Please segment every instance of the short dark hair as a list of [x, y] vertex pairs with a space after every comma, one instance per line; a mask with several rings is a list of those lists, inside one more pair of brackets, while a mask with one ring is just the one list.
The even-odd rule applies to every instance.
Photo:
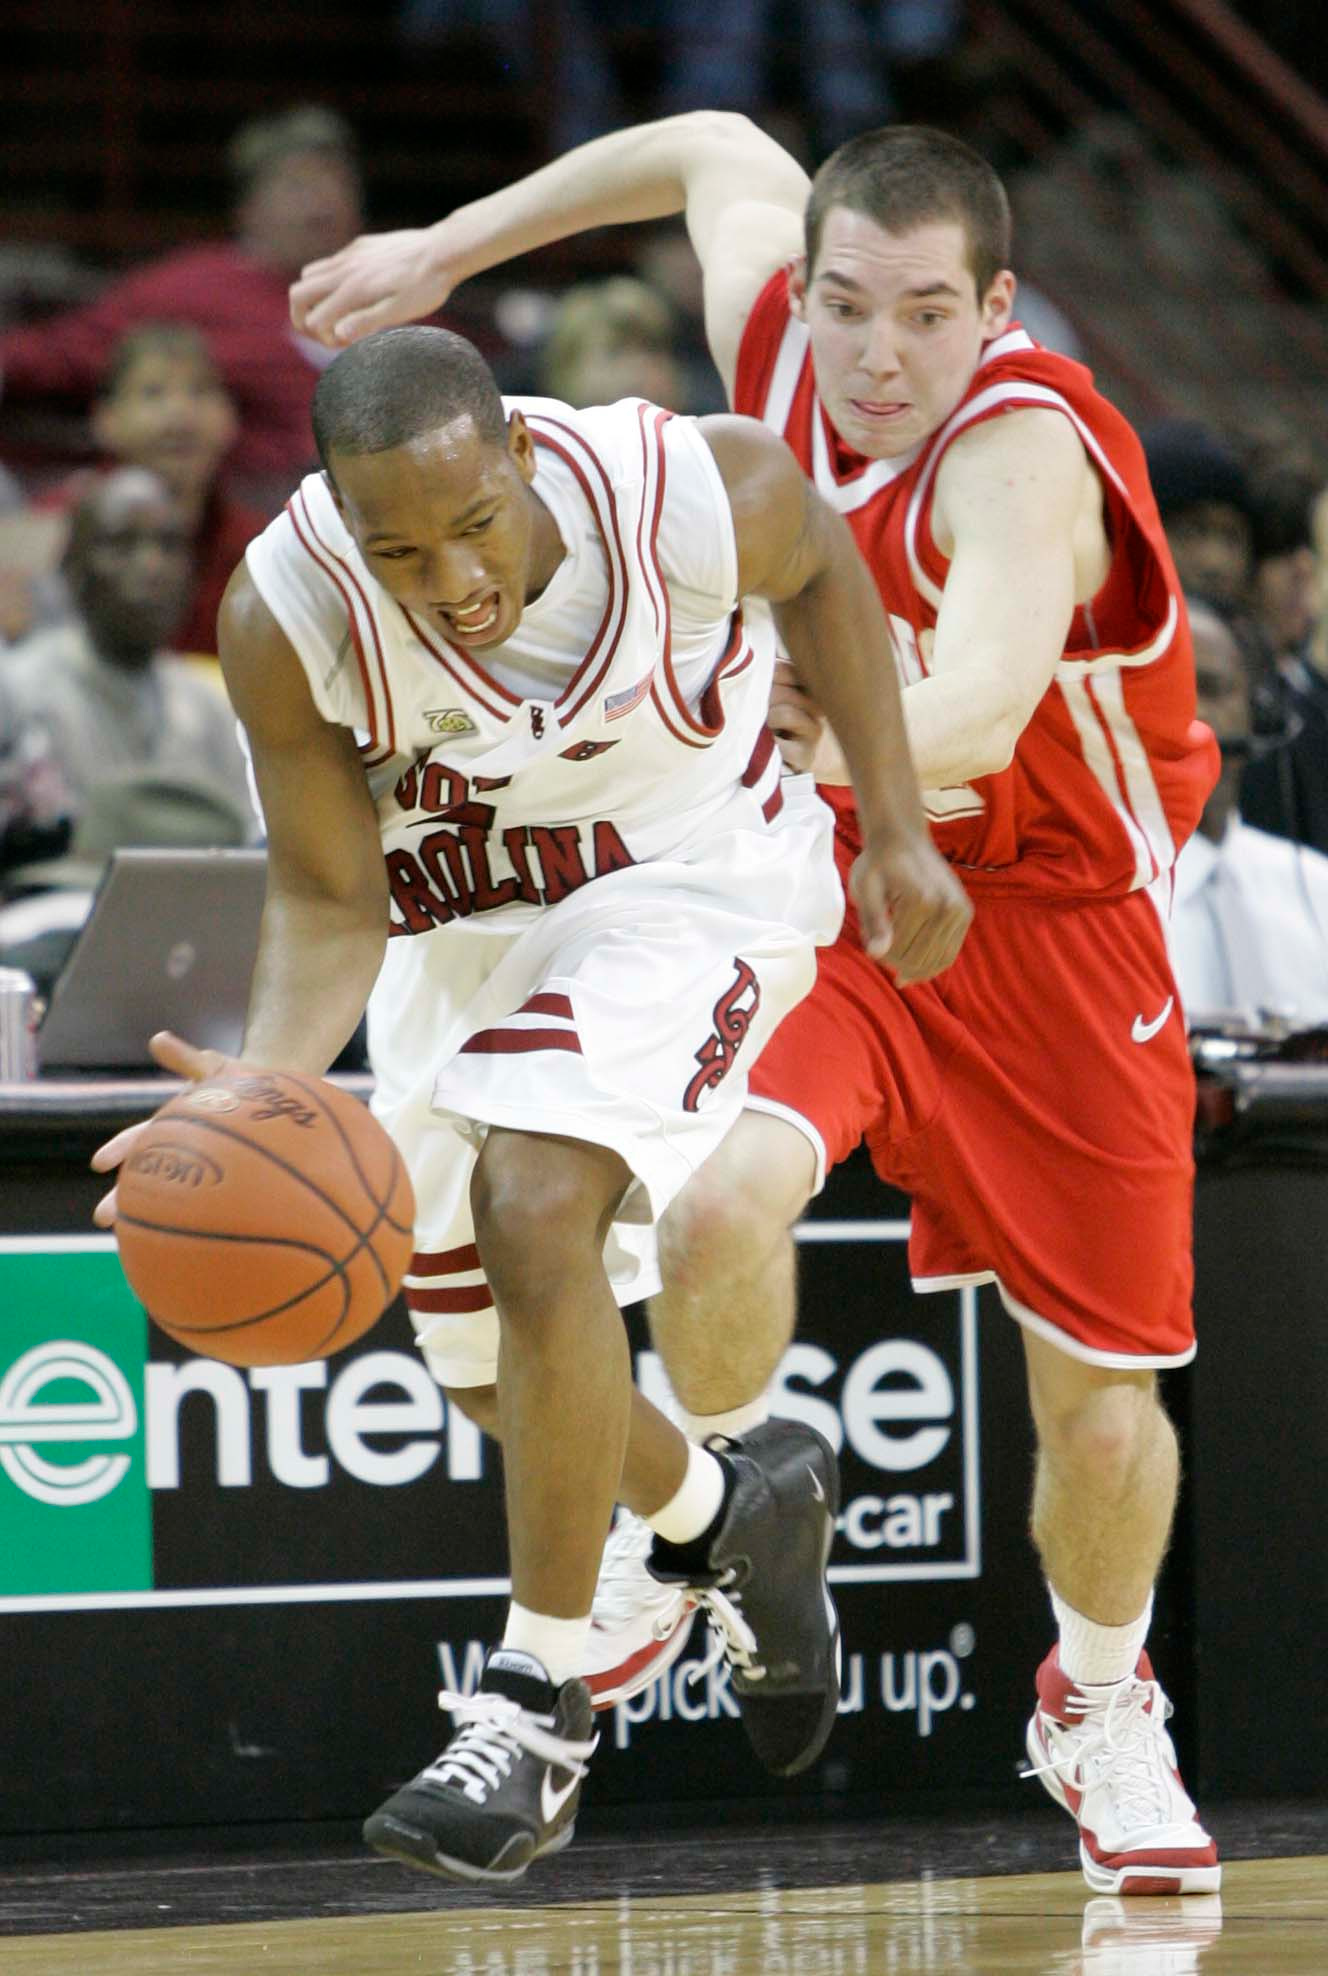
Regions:
[[1186, 419], [1165, 419], [1145, 428], [1140, 434], [1154, 498], [1163, 521], [1192, 507], [1210, 504], [1229, 506], [1250, 519], [1252, 504], [1248, 477], [1236, 452], [1218, 432], [1198, 421]]
[[98, 387], [98, 399], [113, 399], [143, 359], [158, 355], [191, 363], [214, 380], [220, 389], [226, 388], [215, 358], [202, 332], [189, 322], [147, 321], [130, 328], [113, 345]]
[[341, 352], [321, 374], [314, 394], [312, 416], [315, 442], [323, 469], [335, 480], [331, 458], [389, 451], [469, 415], [482, 439], [502, 445], [506, 438], [507, 420], [497, 380], [473, 343], [451, 331], [426, 325], [382, 330]]
[[1010, 209], [1004, 187], [994, 169], [970, 146], [944, 132], [923, 126], [897, 125], [868, 131], [846, 142], [823, 163], [814, 178], [805, 214], [805, 240], [808, 280], [813, 277], [825, 219], [831, 208], [840, 207], [859, 213], [890, 233], [903, 234], [925, 224], [952, 221], [960, 225], [966, 237], [969, 263], [981, 299], [998, 272], [1009, 266], [1011, 245]]
[[1250, 487], [1256, 561], [1288, 555], [1300, 549], [1313, 547], [1313, 518], [1315, 506], [1325, 487], [1321, 478], [1293, 461], [1272, 464], [1252, 477]]

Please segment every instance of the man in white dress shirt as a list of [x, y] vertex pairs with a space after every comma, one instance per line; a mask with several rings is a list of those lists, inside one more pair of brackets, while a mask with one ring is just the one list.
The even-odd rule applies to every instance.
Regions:
[[1199, 714], [1218, 735], [1224, 766], [1196, 831], [1176, 861], [1169, 936], [1172, 962], [1189, 1026], [1195, 1029], [1214, 1017], [1238, 1017], [1254, 1025], [1273, 1015], [1304, 1028], [1328, 1021], [1328, 856], [1243, 823], [1237, 812], [1241, 772], [1251, 744], [1247, 670], [1232, 630], [1212, 606], [1191, 598], [1189, 607], [1196, 662]]

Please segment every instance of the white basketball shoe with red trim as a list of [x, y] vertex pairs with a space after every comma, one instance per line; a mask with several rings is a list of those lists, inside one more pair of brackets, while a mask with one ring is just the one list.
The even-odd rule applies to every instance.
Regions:
[[1164, 1725], [1173, 1708], [1153, 1675], [1147, 1654], [1141, 1654], [1134, 1676], [1115, 1687], [1086, 1695], [1063, 1674], [1055, 1647], [1037, 1670], [1038, 1707], [1027, 1728], [1028, 1775], [1038, 1777], [1054, 1800], [1075, 1818], [1080, 1834], [1080, 1857], [1085, 1880], [1096, 1893], [1126, 1895], [1167, 1895], [1217, 1892], [1221, 1877], [1216, 1845], [1198, 1822], [1195, 1807], [1179, 1779], [1173, 1745]]
[[688, 1640], [698, 1603], [687, 1589], [659, 1583], [646, 1568], [654, 1534], [644, 1521], [624, 1510], [607, 1538], [593, 1605], [589, 1641], [581, 1672], [597, 1711], [629, 1699], [646, 1689], [679, 1658]]

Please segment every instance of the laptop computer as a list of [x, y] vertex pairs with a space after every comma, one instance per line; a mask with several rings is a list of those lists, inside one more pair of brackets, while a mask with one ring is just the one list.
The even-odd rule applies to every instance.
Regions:
[[240, 1046], [265, 890], [266, 853], [260, 849], [122, 849], [111, 857], [84, 925], [56, 984], [35, 1041], [40, 1070], [151, 1069], [147, 1038], [158, 1029], [170, 1028], [195, 1044], [234, 1053]]

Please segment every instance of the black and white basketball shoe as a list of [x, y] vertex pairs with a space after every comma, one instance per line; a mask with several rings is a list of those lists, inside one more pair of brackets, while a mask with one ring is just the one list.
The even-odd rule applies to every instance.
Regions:
[[646, 1565], [660, 1584], [685, 1587], [707, 1617], [726, 1662], [748, 1740], [764, 1766], [775, 1775], [793, 1776], [818, 1757], [833, 1727], [840, 1696], [840, 1627], [826, 1572], [840, 1498], [835, 1454], [821, 1435], [802, 1423], [780, 1418], [767, 1421], [737, 1440], [713, 1439], [706, 1445], [723, 1459], [729, 1472], [724, 1500], [713, 1530], [691, 1544], [675, 1547], [656, 1537]]
[[444, 1690], [439, 1705], [453, 1717], [455, 1732], [438, 1759], [393, 1794], [364, 1824], [364, 1838], [371, 1847], [408, 1865], [464, 1883], [510, 1884], [520, 1879], [532, 1861], [561, 1850], [572, 1840], [581, 1784], [596, 1746], [589, 1689], [577, 1678], [555, 1687], [541, 1662], [527, 1653], [499, 1646], [488, 1654], [479, 1688], [472, 1697]]

